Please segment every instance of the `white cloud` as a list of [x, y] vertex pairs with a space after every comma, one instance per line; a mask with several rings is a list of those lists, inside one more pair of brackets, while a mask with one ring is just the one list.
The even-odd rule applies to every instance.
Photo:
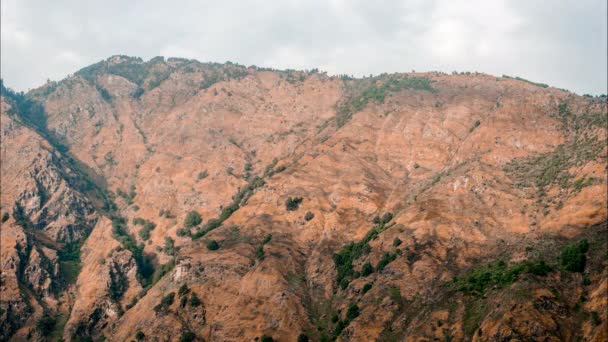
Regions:
[[21, 0], [2, 0], [2, 75], [8, 85], [23, 90], [43, 84], [47, 77], [58, 79], [85, 66], [114, 54], [124, 54], [149, 58], [158, 55], [193, 58], [203, 61], [234, 62], [280, 68], [319, 68], [328, 72], [361, 75], [414, 70], [463, 70], [515, 75], [584, 93], [606, 93], [607, 74], [606, 63], [606, 0], [555, 0], [549, 5], [541, 0], [377, 0], [299, 0], [203, 1], [185, 0], [177, 3], [155, 0], [136, 2], [109, 0], [104, 2]]

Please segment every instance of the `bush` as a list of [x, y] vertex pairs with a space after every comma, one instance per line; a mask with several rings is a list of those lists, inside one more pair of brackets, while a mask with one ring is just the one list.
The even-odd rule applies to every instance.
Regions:
[[163, 250], [165, 254], [169, 255], [174, 256], [176, 252], [176, 248], [174, 244], [174, 240], [170, 237], [165, 237], [165, 242]]
[[308, 336], [306, 334], [302, 333], [298, 335], [297, 342], [308, 342], [309, 340]]
[[184, 222], [184, 226], [187, 228], [190, 228], [198, 225], [202, 223], [202, 219], [200, 215], [195, 211], [190, 211], [187, 215]]
[[193, 332], [189, 331], [183, 331], [180, 338], [180, 342], [190, 342], [195, 340], [196, 336]]
[[393, 214], [390, 212], [385, 212], [382, 217], [381, 222], [383, 224], [385, 224], [391, 221], [393, 217]]
[[205, 171], [200, 172], [197, 177], [197, 178], [199, 181], [207, 177], [208, 177], [208, 173], [205, 169]]
[[156, 314], [166, 314], [169, 308], [173, 303], [175, 298], [175, 294], [176, 293], [172, 292], [166, 296], [162, 298], [160, 303], [158, 304], [153, 308]]
[[396, 259], [396, 253], [384, 253], [381, 259], [378, 263], [376, 269], [377, 267], [378, 272], [382, 271], [388, 264]]
[[364, 277], [369, 275], [373, 273], [373, 269], [372, 265], [368, 262], [367, 262], [363, 264], [361, 270], [360, 275]]
[[133, 217], [133, 224], [136, 225], [142, 225], [146, 222], [145, 221], [144, 219], [139, 217], [135, 217], [134, 219]]
[[56, 318], [46, 313], [45, 313], [40, 320], [36, 323], [36, 327], [43, 337], [51, 333], [54, 329], [57, 322]]
[[9, 214], [6, 212], [5, 211], [2, 215], [1, 221], [2, 223], [6, 222], [9, 218]]
[[591, 283], [591, 281], [588, 274], [586, 273], [584, 274], [583, 275], [583, 285], [586, 286], [590, 285]]
[[298, 209], [303, 199], [301, 198], [303, 197], [295, 197], [293, 198], [289, 196], [285, 203], [286, 209], [289, 211], [294, 211]]
[[346, 317], [350, 322], [360, 315], [360, 311], [356, 303], [350, 303], [347, 310]]
[[179, 288], [178, 292], [178, 296], [181, 297], [185, 295], [190, 291], [187, 285], [185, 284], [184, 284]]
[[573, 272], [583, 273], [586, 265], [586, 255], [585, 255], [589, 248], [589, 244], [587, 240], [582, 240], [577, 244], [573, 244], [568, 246], [564, 248], [560, 256], [560, 261], [563, 268], [568, 271]]
[[261, 342], [272, 342], [275, 340], [270, 336], [266, 335], [262, 335], [261, 340]]
[[192, 292], [191, 294], [189, 303], [191, 307], [196, 307], [201, 305], [202, 303], [201, 301], [196, 294], [197, 293]]
[[140, 330], [138, 330], [135, 336], [138, 341], [144, 340], [145, 336], [145, 334]]
[[179, 228], [178, 230], [177, 228], [176, 235], [179, 237], [190, 236], [191, 234], [191, 233], [190, 229], [184, 228]]
[[265, 257], [263, 245], [259, 245], [256, 249], [255, 253], [258, 260], [264, 260]]
[[216, 240], [210, 240], [207, 244], [207, 249], [212, 251], [217, 250], [221, 247], [220, 246]]
[[363, 287], [361, 291], [362, 291], [362, 294], [364, 294], [368, 292], [372, 287], [372, 283], [366, 283]]
[[379, 225], [381, 224], [381, 220], [380, 216], [376, 215], [375, 217], [374, 215], [373, 222], [375, 225]]
[[340, 320], [339, 320], [336, 325], [334, 329], [334, 335], [339, 336], [343, 330], [347, 327], [347, 322]]
[[267, 234], [264, 238], [262, 242], [262, 244], [266, 244], [270, 242], [272, 238], [272, 235], [271, 234]]
[[313, 219], [314, 218], [314, 214], [311, 212], [309, 211], [305, 214], [304, 219], [307, 221], [309, 221]]
[[403, 240], [401, 240], [397, 237], [396, 237], [393, 242], [393, 246], [395, 247], [399, 247], [397, 246], [401, 245], [402, 241]]

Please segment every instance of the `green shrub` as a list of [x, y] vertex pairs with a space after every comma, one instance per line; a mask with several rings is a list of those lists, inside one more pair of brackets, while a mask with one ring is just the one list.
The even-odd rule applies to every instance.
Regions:
[[401, 293], [399, 287], [389, 287], [388, 291], [389, 293], [389, 297], [395, 302], [399, 302], [401, 299]]
[[43, 336], [49, 335], [54, 329], [57, 322], [57, 321], [56, 317], [52, 316], [47, 313], [46, 312], [36, 324], [36, 328], [40, 333]]
[[526, 273], [538, 276], [545, 276], [551, 271], [551, 267], [546, 264], [543, 260], [527, 260], [508, 267], [504, 261], [500, 261], [471, 269], [462, 277], [453, 279], [453, 283], [459, 291], [471, 294], [483, 294], [488, 287], [493, 286], [500, 287], [511, 284], [517, 280], [520, 274]]
[[307, 221], [309, 221], [313, 219], [314, 218], [314, 214], [311, 212], [309, 211], [305, 214], [304, 219]]
[[5, 211], [2, 215], [1, 221], [2, 223], [6, 222], [9, 218], [9, 214], [6, 212]]
[[133, 224], [136, 225], [143, 225], [146, 221], [142, 218], [138, 217], [134, 217], [136, 218], [133, 218]]
[[176, 230], [176, 235], [180, 237], [189, 236], [191, 235], [191, 233], [190, 229], [184, 228], [180, 228]]
[[262, 244], [266, 244], [270, 242], [272, 238], [272, 235], [271, 234], [267, 234], [264, 238], [262, 242]]
[[202, 303], [201, 301], [196, 294], [197, 293], [192, 292], [191, 294], [189, 303], [191, 307], [196, 307], [201, 305]]
[[205, 170], [201, 172], [200, 171], [197, 177], [197, 181], [198, 179], [199, 181], [206, 178], [207, 176], [208, 178], [208, 174], [207, 170]]
[[180, 338], [180, 342], [190, 342], [195, 340], [196, 336], [193, 332], [189, 331], [183, 331]]
[[362, 266], [360, 274], [361, 276], [365, 277], [373, 273], [373, 269], [372, 265], [368, 262], [367, 262], [362, 265]]
[[583, 285], [586, 286], [590, 285], [591, 283], [591, 281], [588, 274], [586, 273], [584, 274], [583, 275]]
[[336, 325], [334, 329], [334, 334], [335, 336], [339, 336], [346, 327], [347, 327], [348, 323], [344, 321], [340, 320], [339, 320]]
[[212, 251], [217, 250], [221, 247], [220, 246], [216, 240], [210, 240], [207, 244], [207, 249]]
[[304, 333], [303, 333], [299, 334], [299, 335], [297, 339], [297, 342], [308, 342], [309, 340], [308, 336]]
[[262, 260], [264, 260], [265, 256], [264, 250], [264, 246], [263, 245], [259, 245], [256, 249], [255, 252], [257, 259]]
[[272, 342], [275, 340], [270, 336], [266, 335], [262, 335], [261, 340], [261, 342]]
[[176, 254], [176, 250], [177, 251], [175, 246], [174, 241], [171, 237], [165, 237], [165, 241], [163, 250], [165, 254], [173, 256]]
[[138, 99], [143, 95], [145, 91], [142, 87], [138, 87], [133, 93], [132, 96], [133, 98]]
[[198, 225], [202, 223], [202, 219], [200, 215], [195, 211], [190, 211], [187, 215], [184, 222], [184, 226], [187, 228], [190, 228]]
[[568, 246], [563, 249], [560, 256], [560, 260], [562, 267], [566, 270], [570, 272], [576, 272], [583, 273], [586, 265], [586, 255], [585, 255], [589, 248], [589, 244], [587, 240], [582, 240], [577, 244], [573, 244]]
[[385, 252], [387, 253], [384, 253], [381, 259], [378, 263], [376, 268], [378, 271], [379, 272], [383, 270], [389, 263], [395, 260], [397, 256], [396, 253], [391, 253]]
[[393, 246], [395, 247], [399, 247], [397, 246], [401, 245], [402, 241], [403, 240], [401, 240], [397, 237], [396, 237], [393, 242]]
[[229, 205], [222, 209], [220, 216], [214, 219], [210, 219], [203, 229], [200, 230], [190, 237], [194, 240], [199, 239], [211, 231], [221, 226], [224, 221], [226, 220], [248, 200], [253, 194], [255, 190], [265, 184], [264, 180], [258, 176], [254, 176], [246, 186], [239, 190]]
[[289, 196], [285, 203], [286, 209], [289, 211], [294, 211], [298, 209], [303, 199], [301, 198], [303, 197], [295, 197], [293, 198]]
[[364, 294], [368, 292], [370, 289], [371, 291], [372, 285], [373, 287], [372, 283], [366, 283], [362, 288], [362, 294]]
[[351, 302], [348, 307], [346, 315], [347, 320], [351, 321], [358, 317], [360, 313], [359, 307], [358, 307], [356, 303]]
[[393, 217], [393, 214], [390, 212], [385, 212], [382, 217], [381, 220], [381, 224], [385, 224], [391, 221]]
[[186, 284], [184, 284], [179, 288], [178, 292], [178, 296], [181, 297], [189, 293], [190, 290]]
[[136, 338], [136, 340], [140, 341], [144, 340], [145, 336], [145, 334], [140, 330], [138, 330], [135, 336]]
[[176, 293], [172, 292], [162, 298], [160, 303], [156, 305], [153, 309], [154, 309], [155, 313], [161, 315], [166, 314], [169, 308], [174, 302], [175, 296], [175, 294]]

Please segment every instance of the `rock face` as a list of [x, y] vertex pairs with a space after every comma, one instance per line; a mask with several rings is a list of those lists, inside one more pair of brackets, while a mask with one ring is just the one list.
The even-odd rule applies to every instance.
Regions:
[[2, 339], [43, 339], [174, 340], [237, 341], [260, 339], [329, 341], [458, 340], [604, 340], [608, 338], [606, 166], [607, 98], [590, 98], [520, 80], [477, 74], [412, 73], [353, 79], [316, 72], [266, 70], [232, 64], [205, 64], [189, 60], [155, 58], [147, 62], [131, 57], [115, 56], [81, 70], [57, 83], [50, 83], [21, 96], [3, 88], [2, 111], [2, 215], [2, 282], [1, 317]]

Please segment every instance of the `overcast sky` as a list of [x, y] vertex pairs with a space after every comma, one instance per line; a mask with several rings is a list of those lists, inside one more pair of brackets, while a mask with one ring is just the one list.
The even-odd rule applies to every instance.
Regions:
[[471, 71], [518, 76], [577, 92], [596, 94], [607, 93], [607, 0], [350, 0], [263, 0], [165, 1], [1, 0], [1, 74], [8, 86], [20, 90], [37, 87], [48, 79], [59, 80], [83, 67], [115, 54], [139, 56], [147, 60], [153, 56], [183, 57], [216, 62], [232, 61], [247, 65], [301, 69], [317, 67], [332, 74], [351, 74], [357, 76], [386, 72], [425, 71]]

